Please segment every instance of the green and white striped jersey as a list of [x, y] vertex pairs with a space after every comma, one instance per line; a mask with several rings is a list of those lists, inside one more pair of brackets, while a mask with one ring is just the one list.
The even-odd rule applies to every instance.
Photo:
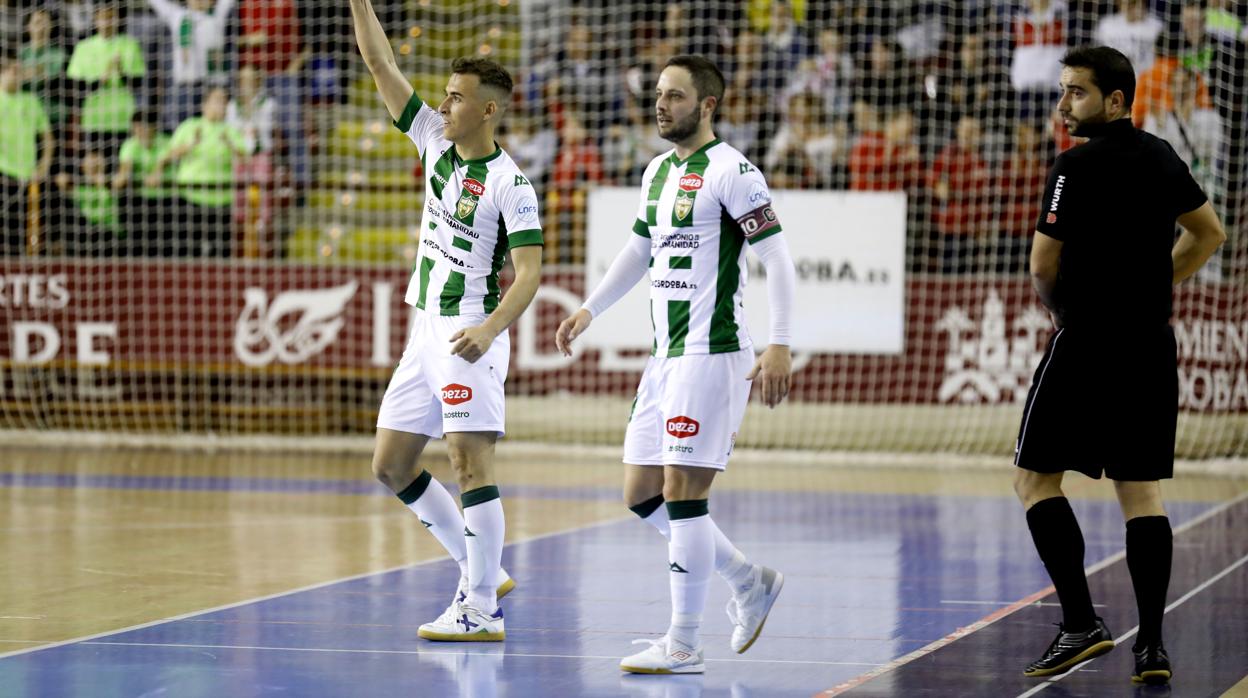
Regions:
[[508, 248], [543, 244], [535, 190], [514, 162], [500, 147], [484, 158], [465, 160], [459, 157], [453, 143], [443, 138], [443, 119], [414, 93], [395, 126], [415, 143], [420, 154], [426, 189], [419, 254], [404, 300], [417, 308], [449, 316], [493, 312], [500, 299], [499, 274]]
[[655, 337], [652, 355], [660, 357], [731, 352], [751, 346], [741, 299], [747, 276], [745, 242], [754, 243], [781, 232], [764, 176], [735, 148], [716, 139], [681, 161], [672, 150], [652, 160], [643, 175], [642, 196], [633, 232], [650, 239], [651, 316]]

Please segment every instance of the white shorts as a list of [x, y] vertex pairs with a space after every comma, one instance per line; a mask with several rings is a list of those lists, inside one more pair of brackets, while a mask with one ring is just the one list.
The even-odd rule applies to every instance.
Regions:
[[510, 351], [508, 332], [501, 333], [482, 357], [473, 364], [451, 353], [450, 337], [460, 329], [481, 324], [486, 316], [481, 314], [446, 316], [421, 311], [414, 313], [412, 329], [401, 359], [388, 385], [379, 410], [377, 427], [438, 438], [449, 432], [495, 432], [501, 437], [505, 429], [504, 384], [508, 370]]
[[750, 393], [751, 382], [746, 378], [754, 365], [755, 357], [752, 349], [747, 348], [736, 352], [649, 359], [639, 384], [625, 438], [624, 463], [640, 465], [680, 465], [724, 469], [736, 439]]

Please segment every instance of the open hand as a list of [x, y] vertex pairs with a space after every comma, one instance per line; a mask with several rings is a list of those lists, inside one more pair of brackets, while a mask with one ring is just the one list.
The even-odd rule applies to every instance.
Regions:
[[587, 329], [592, 321], [592, 315], [588, 310], [580, 309], [560, 323], [555, 339], [557, 349], [565, 356], [569, 358], [572, 354], [571, 346], [573, 341]]
[[789, 346], [771, 344], [757, 360], [755, 365], [746, 380], [760, 379], [760, 390], [763, 403], [770, 408], [774, 408], [787, 396], [790, 386], [790, 377], [792, 361]]

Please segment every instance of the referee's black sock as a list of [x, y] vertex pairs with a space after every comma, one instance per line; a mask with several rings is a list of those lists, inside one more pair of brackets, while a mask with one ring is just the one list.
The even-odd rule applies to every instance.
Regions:
[[1139, 632], [1135, 646], [1139, 647], [1155, 645], [1161, 641], [1162, 625], [1167, 591], [1171, 572], [1173, 546], [1171, 524], [1166, 516], [1147, 516], [1130, 519], [1126, 523], [1126, 560], [1133, 584], [1139, 615]]
[[1094, 626], [1095, 618], [1084, 568], [1084, 541], [1080, 527], [1067, 499], [1063, 496], [1041, 500], [1026, 511], [1026, 517], [1034, 543], [1055, 587], [1063, 612], [1063, 629], [1068, 632], [1081, 632]]

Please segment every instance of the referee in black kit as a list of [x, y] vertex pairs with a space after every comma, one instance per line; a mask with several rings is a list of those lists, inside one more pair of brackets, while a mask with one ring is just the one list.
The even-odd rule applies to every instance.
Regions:
[[[1111, 633], [1094, 611], [1084, 570], [1084, 543], [1080, 527], [1061, 488], [1064, 471], [1073, 469], [1098, 480], [1104, 471], [1113, 482], [1126, 522], [1126, 554], [1141, 624], [1134, 648], [1136, 682], [1167, 683], [1172, 672], [1162, 641], [1162, 622], [1172, 560], [1172, 532], [1162, 504], [1159, 481], [1172, 477], [1178, 398], [1176, 343], [1170, 326], [1172, 286], [1194, 274], [1226, 238], [1216, 213], [1182, 161], [1167, 142], [1134, 128], [1129, 114], [1135, 90], [1134, 70], [1125, 55], [1109, 47], [1074, 48], [1062, 58], [1060, 112], [1069, 133], [1091, 140], [1059, 155], [1050, 172], [1030, 258], [1032, 282], [1042, 302], [1050, 309], [1056, 329], [1032, 380], [1016, 445], [1016, 492], [1022, 502], [1035, 546], [1056, 588], [1064, 616], [1058, 635], [1041, 658], [1024, 668], [1026, 677], [1061, 675], [1081, 662], [1114, 649]], [[1184, 228], [1176, 243], [1175, 221]]]

